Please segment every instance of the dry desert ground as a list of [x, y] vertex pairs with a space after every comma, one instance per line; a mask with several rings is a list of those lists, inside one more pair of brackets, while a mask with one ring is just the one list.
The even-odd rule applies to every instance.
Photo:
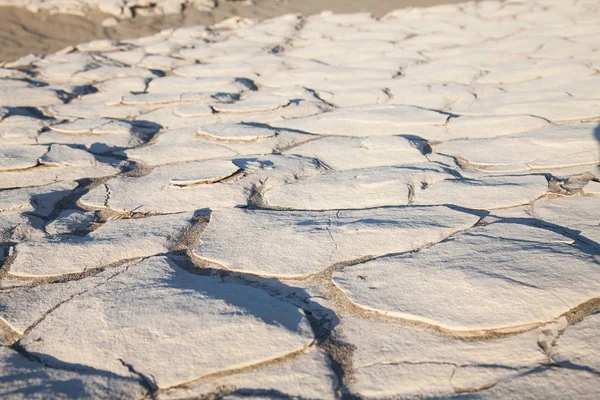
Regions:
[[150, 6], [141, 1], [3, 0], [6, 10], [3, 41], [7, 43], [0, 68], [0, 397], [8, 399], [88, 398], [105, 399], [598, 399], [600, 392], [600, 4], [598, 0], [483, 1], [405, 8], [406, 2], [258, 2], [251, 4], [169, 0]]

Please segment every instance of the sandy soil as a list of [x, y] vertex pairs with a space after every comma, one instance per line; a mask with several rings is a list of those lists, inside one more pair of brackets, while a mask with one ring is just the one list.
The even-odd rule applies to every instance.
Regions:
[[294, 12], [310, 15], [326, 10], [342, 13], [368, 11], [380, 17], [393, 9], [411, 6], [430, 6], [445, 3], [460, 2], [456, 0], [372, 0], [368, 1], [356, 0], [256, 0], [253, 6], [232, 2], [223, 2], [211, 12], [202, 12], [196, 9], [187, 9], [182, 14], [159, 17], [139, 17], [122, 21], [115, 28], [106, 28], [100, 25], [107, 15], [97, 12], [91, 13], [87, 18], [71, 15], [52, 15], [47, 12], [32, 13], [17, 7], [0, 7], [0, 61], [10, 61], [31, 53], [48, 54], [59, 50], [68, 46], [97, 39], [120, 39], [146, 36], [164, 29], [202, 24], [209, 25], [236, 15], [252, 18], [263, 19]]

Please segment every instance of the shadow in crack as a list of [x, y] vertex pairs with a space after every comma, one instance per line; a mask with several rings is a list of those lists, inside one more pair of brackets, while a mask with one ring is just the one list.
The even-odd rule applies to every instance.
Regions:
[[274, 168], [275, 164], [269, 160], [262, 160], [257, 157], [239, 157], [241, 158], [236, 158], [232, 160], [235, 165], [242, 169], [249, 169], [253, 167], [256, 168]]
[[6, 117], [17, 116], [28, 117], [37, 119], [42, 120], [49, 121], [54, 120], [54, 118], [46, 115], [41, 111], [34, 107], [5, 107], [8, 111], [8, 116]]

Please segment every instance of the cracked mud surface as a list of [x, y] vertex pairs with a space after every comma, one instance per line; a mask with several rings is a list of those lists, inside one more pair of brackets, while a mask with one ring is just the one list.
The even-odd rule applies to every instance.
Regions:
[[491, 1], [399, 10], [378, 19], [369, 14], [287, 15], [258, 23], [240, 18], [221, 26], [181, 28], [138, 39], [84, 43], [54, 55], [25, 57], [0, 67], [0, 398], [297, 398], [301, 399], [414, 398], [597, 398], [600, 394], [600, 145], [600, 5], [595, 1], [532, 0], [502, 3]]
[[300, 13], [306, 16], [313, 15], [328, 10], [338, 13], [367, 12], [380, 16], [398, 8], [414, 6], [424, 7], [448, 3], [459, 3], [461, 0], [378, 0], [366, 2], [359, 0], [329, 0], [325, 2], [318, 0], [52, 0], [0, 0], [0, 62], [13, 60], [31, 53], [42, 54], [49, 54], [82, 42], [101, 39], [119, 40], [151, 35], [165, 29], [178, 28], [199, 25], [214, 25], [234, 16], [239, 16], [261, 20], [291, 13]]

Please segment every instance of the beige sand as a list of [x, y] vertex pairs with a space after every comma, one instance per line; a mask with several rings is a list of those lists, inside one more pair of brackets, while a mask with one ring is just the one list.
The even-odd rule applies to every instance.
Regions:
[[445, 3], [455, 3], [459, 0], [319, 0], [256, 0], [254, 5], [250, 6], [235, 2], [223, 2], [211, 12], [201, 12], [195, 9], [187, 9], [182, 14], [159, 17], [138, 17], [120, 22], [115, 28], [103, 28], [100, 23], [109, 16], [99, 13], [91, 13], [87, 18], [71, 15], [51, 15], [47, 12], [32, 13], [17, 7], [0, 7], [0, 61], [10, 61], [31, 53], [48, 54], [69, 46], [96, 39], [122, 39], [146, 36], [163, 29], [201, 24], [208, 25], [218, 22], [235, 15], [252, 18], [263, 19], [285, 14], [298, 12], [304, 15], [311, 15], [326, 10], [342, 13], [368, 11], [380, 16], [394, 9], [412, 6], [424, 7]]

